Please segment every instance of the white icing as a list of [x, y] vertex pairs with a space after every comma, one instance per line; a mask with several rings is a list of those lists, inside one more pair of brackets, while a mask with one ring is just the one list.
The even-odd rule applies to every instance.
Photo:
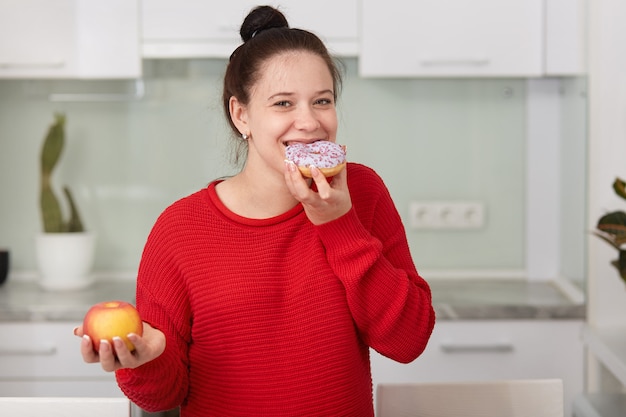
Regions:
[[319, 168], [331, 168], [345, 162], [345, 151], [342, 146], [332, 142], [326, 141], [317, 141], [309, 144], [295, 143], [287, 146], [285, 154], [286, 159], [295, 163], [296, 165], [308, 167], [312, 165]]

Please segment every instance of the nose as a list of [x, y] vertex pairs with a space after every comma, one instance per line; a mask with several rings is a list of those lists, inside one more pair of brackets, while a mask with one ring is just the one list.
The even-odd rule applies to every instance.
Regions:
[[294, 123], [295, 128], [299, 130], [307, 131], [311, 131], [315, 130], [319, 128], [320, 124], [315, 111], [312, 107], [308, 106], [304, 106], [297, 111], [296, 116]]

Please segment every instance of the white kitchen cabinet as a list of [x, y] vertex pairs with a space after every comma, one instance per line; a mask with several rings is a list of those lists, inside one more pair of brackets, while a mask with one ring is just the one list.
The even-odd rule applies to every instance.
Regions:
[[585, 75], [587, 68], [586, 60], [587, 56], [586, 38], [587, 32], [587, 0], [545, 0], [546, 25], [545, 42], [545, 76], [576, 76]]
[[360, 59], [360, 75], [368, 77], [450, 77], [461, 76], [484, 77], [527, 77], [542, 76], [543, 70], [544, 0], [417, 0], [409, 2], [401, 0], [363, 0], [362, 11], [362, 33]]
[[507, 379], [544, 378], [558, 378], [564, 380], [565, 404], [566, 416], [570, 416], [574, 398], [583, 392], [583, 346], [581, 340], [582, 321], [518, 320], [512, 321], [438, 321], [425, 352], [411, 364], [401, 364], [388, 359], [373, 351], [371, 355], [374, 389], [378, 383], [441, 382], [451, 381], [477, 381]]
[[[142, 0], [142, 38], [143, 58], [227, 58], [240, 43], [239, 28], [247, 13], [260, 3], [250, 0], [236, 0], [219, 3], [197, 0]], [[358, 49], [358, 0], [320, 0], [313, 2], [304, 2], [296, 0], [283, 0], [274, 5], [284, 12], [291, 27], [300, 27], [317, 33], [326, 43], [332, 53], [344, 56], [356, 56]]]
[[28, 396], [121, 397], [122, 393], [115, 380], [114, 374], [104, 372], [98, 364], [87, 364], [83, 362], [79, 349], [80, 339], [72, 334], [73, 327], [78, 323], [62, 322], [21, 322], [19, 323], [0, 323], [0, 333], [2, 337], [0, 341], [0, 396]]
[[104, 2], [89, 0], [0, 0], [0, 78], [60, 78], [87, 79], [110, 78], [138, 78], [141, 74], [141, 63], [139, 37], [139, 0], [111, 0]]

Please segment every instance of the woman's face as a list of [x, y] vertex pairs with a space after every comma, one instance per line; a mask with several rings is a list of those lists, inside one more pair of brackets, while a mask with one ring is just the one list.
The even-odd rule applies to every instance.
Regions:
[[249, 103], [244, 107], [231, 98], [231, 115], [242, 133], [248, 134], [249, 148], [246, 167], [262, 170], [269, 169], [277, 171], [282, 175], [284, 168], [285, 148], [288, 144], [296, 142], [310, 143], [319, 140], [336, 141], [337, 119], [334, 97], [333, 79], [329, 70], [324, 61], [315, 54], [299, 51], [294, 51], [272, 57], [260, 68], [260, 78], [252, 88]]

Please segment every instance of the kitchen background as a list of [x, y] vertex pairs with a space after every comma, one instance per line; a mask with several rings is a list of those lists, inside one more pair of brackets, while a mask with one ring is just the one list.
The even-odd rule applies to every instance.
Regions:
[[[345, 69], [344, 87], [338, 104], [340, 121], [339, 142], [347, 144], [349, 159], [370, 165], [384, 177], [408, 229], [408, 237], [418, 269], [435, 278], [441, 276], [528, 277], [528, 252], [553, 238], [558, 241], [558, 251], [550, 266], [540, 268], [538, 275], [552, 274], [548, 278], [565, 277], [580, 284], [584, 278], [584, 226], [586, 123], [586, 79], [581, 77], [529, 80], [521, 78], [457, 79], [376, 79], [359, 77], [356, 58], [342, 58]], [[143, 81], [121, 80], [0, 80], [0, 184], [4, 197], [0, 206], [0, 245], [10, 249], [13, 274], [29, 276], [35, 270], [34, 237], [41, 229], [38, 201], [40, 145], [55, 112], [67, 114], [67, 147], [55, 175], [57, 183], [72, 187], [88, 228], [98, 234], [95, 270], [101, 273], [133, 277], [146, 236], [159, 213], [170, 203], [206, 185], [210, 180], [235, 172], [231, 151], [233, 145], [220, 106], [221, 80], [226, 62], [222, 59], [178, 60], [145, 60]], [[412, 229], [409, 206], [414, 201], [478, 202], [484, 206], [484, 226], [473, 229]], [[543, 217], [533, 218], [528, 209], [534, 204], [558, 213], [556, 224], [539, 231], [539, 239], [528, 236], [529, 222], [535, 220], [542, 229]], [[540, 97], [556, 103], [556, 113], [552, 112], [530, 119], [531, 105]], [[96, 95], [96, 102], [70, 96], [69, 101], [50, 101], [66, 93]], [[97, 97], [97, 93], [129, 95], [117, 102]], [[541, 153], [552, 156], [548, 165], [541, 163]], [[548, 141], [534, 150], [531, 142]]]
[[[626, 59], [621, 40], [625, 38], [626, 3], [559, 0], [414, 0], [319, 0], [315, 2], [282, 1], [283, 7], [294, 24], [328, 34], [328, 42], [345, 64], [345, 82], [339, 105], [340, 124], [339, 141], [348, 145], [349, 159], [370, 165], [383, 175], [407, 227], [407, 235], [418, 268], [432, 284], [438, 323], [426, 353], [411, 365], [392, 364], [372, 352], [374, 383], [490, 378], [559, 377], [565, 380], [566, 415], [577, 404], [578, 415], [624, 416], [624, 410], [581, 414], [583, 409], [605, 409], [623, 400], [626, 378], [624, 285], [611, 264], [617, 252], [589, 233], [600, 215], [623, 205], [610, 186], [616, 176], [624, 176], [626, 135], [623, 121]], [[89, 304], [106, 297], [133, 299], [133, 279], [146, 237], [158, 214], [170, 203], [206, 185], [210, 180], [237, 171], [230, 161], [231, 143], [219, 103], [220, 82], [226, 59], [236, 44], [235, 27], [225, 27], [223, 22], [240, 22], [252, 0], [234, 0], [218, 4], [194, 0], [20, 0], [0, 0], [0, 191], [0, 246], [11, 250], [12, 271], [8, 282], [0, 288], [0, 333], [15, 335], [21, 349], [39, 349], [42, 342], [58, 343], [58, 355], [41, 357], [0, 355], [0, 395], [51, 395], [120, 395], [115, 384], [79, 360], [71, 330]], [[67, 147], [55, 179], [73, 188], [88, 228], [99, 234], [95, 270], [101, 282], [84, 291], [47, 293], [29, 280], [37, 278], [33, 238], [41, 229], [38, 207], [38, 155], [43, 137], [57, 110], [67, 114]], [[476, 203], [485, 210], [482, 224], [473, 228], [443, 229], [413, 228], [413, 202]], [[30, 51], [37, 57], [34, 67], [5, 65], [15, 52]], [[470, 348], [470, 352], [445, 353], [450, 344]], [[67, 59], [60, 65], [51, 51]]]

